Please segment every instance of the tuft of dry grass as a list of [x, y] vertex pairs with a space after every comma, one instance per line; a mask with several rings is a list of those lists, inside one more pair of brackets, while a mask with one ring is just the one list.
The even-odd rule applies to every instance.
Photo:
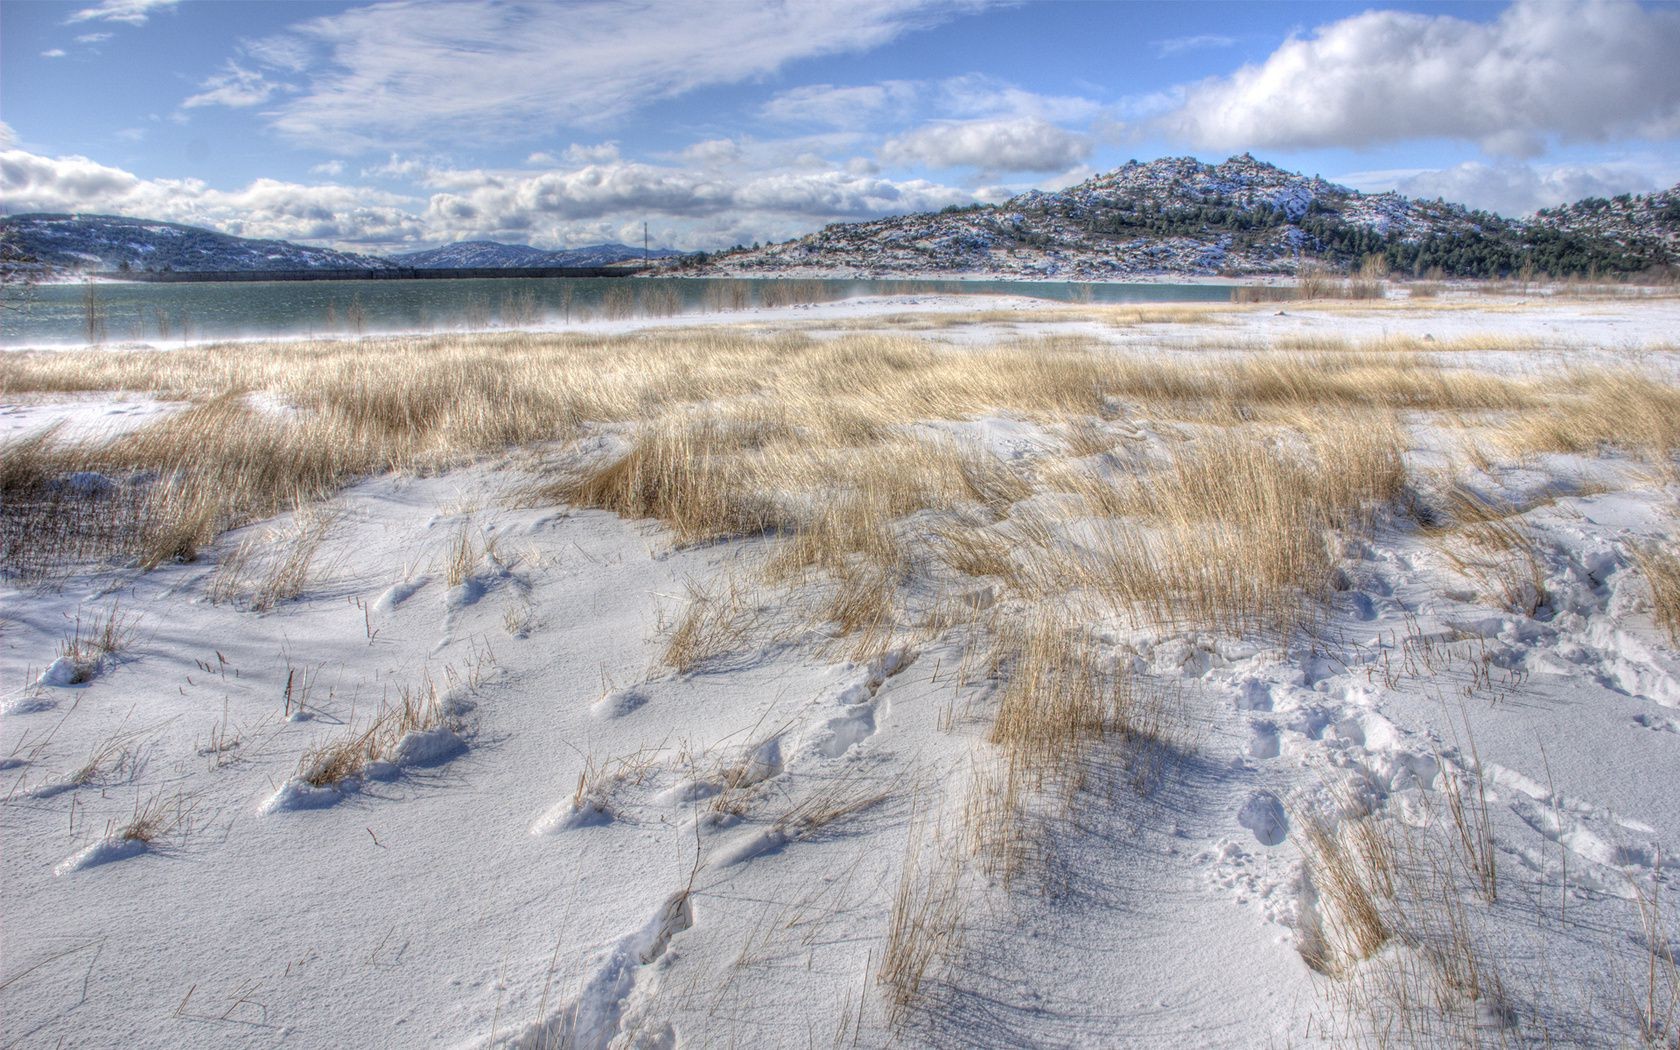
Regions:
[[744, 649], [760, 619], [753, 596], [732, 577], [713, 590], [693, 580], [686, 581], [686, 602], [671, 630], [662, 654], [662, 661], [680, 673], [688, 674], [715, 658]]
[[287, 528], [266, 531], [263, 536], [246, 540], [220, 560], [207, 586], [207, 595], [212, 602], [246, 601], [254, 612], [264, 612], [302, 595], [318, 572], [317, 558], [339, 519], [339, 507], [325, 504], [318, 504], [297, 510]]
[[1455, 569], [1471, 580], [1486, 598], [1507, 611], [1531, 617], [1551, 600], [1546, 587], [1546, 566], [1539, 537], [1521, 516], [1521, 508], [1487, 499], [1456, 483], [1447, 494], [1446, 507], [1452, 526], [1435, 534], [1436, 545]]
[[1518, 453], [1560, 452], [1598, 454], [1607, 449], [1618, 449], [1676, 471], [1675, 455], [1680, 452], [1680, 386], [1648, 372], [1627, 369], [1578, 373], [1558, 386], [1556, 399], [1545, 411], [1520, 414], [1508, 423], [1502, 437]]
[[1666, 630], [1673, 644], [1680, 647], [1680, 551], [1671, 545], [1652, 544], [1635, 550], [1636, 562], [1647, 581], [1651, 594], [1653, 618], [1658, 626]]
[[368, 725], [311, 748], [300, 759], [297, 777], [312, 787], [335, 787], [363, 775], [370, 763], [391, 758], [406, 735], [450, 726], [453, 720], [438, 694], [434, 680], [427, 673], [416, 688], [402, 687], [396, 703], [384, 703]]
[[1080, 571], [1089, 584], [1121, 605], [1133, 618], [1159, 623], [1190, 623], [1238, 633], [1259, 629], [1287, 632], [1311, 621], [1315, 600], [1328, 594], [1339, 557], [1338, 532], [1358, 534], [1369, 528], [1373, 510], [1396, 499], [1405, 482], [1398, 430], [1392, 419], [1348, 416], [1319, 419], [1298, 431], [1269, 436], [1251, 429], [1216, 431], [1173, 450], [1168, 464], [1104, 495], [1107, 509], [1138, 519], [1144, 528], [1105, 528], [1094, 538]]
[[1374, 815], [1361, 806], [1330, 819], [1316, 814], [1296, 817], [1305, 874], [1315, 899], [1314, 922], [1307, 929], [1302, 948], [1307, 963], [1321, 972], [1334, 976], [1347, 974], [1356, 964], [1377, 954], [1395, 933], [1384, 912], [1395, 897], [1396, 861], [1394, 846]]
[[59, 655], [70, 662], [72, 670], [71, 683], [76, 684], [92, 680], [112, 661], [131, 649], [138, 635], [139, 615], [124, 615], [119, 603], [114, 603], [107, 611], [94, 614], [84, 621], [81, 612], [77, 613], [71, 635], [60, 644]]
[[885, 993], [887, 1025], [894, 1030], [901, 1028], [961, 947], [964, 910], [960, 892], [963, 868], [950, 840], [935, 831], [930, 835], [922, 824], [913, 824], [890, 914], [876, 980]]
[[159, 792], [142, 801], [137, 799], [132, 816], [126, 824], [116, 831], [116, 837], [122, 840], [143, 843], [149, 846], [161, 839], [184, 829], [187, 825], [194, 807], [194, 802], [183, 793], [169, 795]]

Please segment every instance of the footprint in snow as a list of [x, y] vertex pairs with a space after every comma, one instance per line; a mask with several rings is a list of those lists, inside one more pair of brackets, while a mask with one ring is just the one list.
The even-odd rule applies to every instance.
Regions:
[[1289, 831], [1289, 821], [1282, 803], [1272, 791], [1261, 790], [1251, 793], [1238, 815], [1238, 822], [1253, 833], [1257, 841], [1266, 846], [1275, 846], [1283, 842]]

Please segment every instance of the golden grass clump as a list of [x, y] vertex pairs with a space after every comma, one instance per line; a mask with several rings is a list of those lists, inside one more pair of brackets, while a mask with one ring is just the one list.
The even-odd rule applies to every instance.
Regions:
[[1680, 551], [1671, 545], [1652, 544], [1639, 549], [1635, 554], [1636, 562], [1647, 581], [1651, 594], [1653, 618], [1659, 627], [1667, 632], [1672, 643], [1680, 647]]
[[383, 704], [367, 726], [311, 748], [301, 757], [297, 775], [304, 783], [316, 788], [337, 786], [364, 774], [371, 763], [395, 758], [402, 741], [410, 734], [451, 726], [452, 719], [430, 675], [426, 673], [416, 688], [401, 688], [397, 702]]
[[1576, 374], [1558, 385], [1557, 397], [1544, 411], [1520, 414], [1505, 427], [1505, 440], [1519, 453], [1558, 452], [1597, 454], [1611, 447], [1675, 469], [1675, 455], [1680, 452], [1680, 386], [1643, 370], [1625, 369]]
[[1346, 974], [1354, 965], [1376, 954], [1395, 934], [1386, 913], [1396, 894], [1396, 859], [1394, 845], [1376, 817], [1361, 808], [1331, 820], [1314, 814], [1297, 819], [1305, 876], [1313, 891], [1315, 907], [1302, 941], [1302, 955], [1313, 968], [1332, 976]]
[[961, 949], [964, 912], [961, 888], [963, 866], [951, 840], [919, 823], [912, 827], [898, 886], [894, 896], [876, 979], [885, 993], [887, 1026], [895, 1030], [903, 1026], [924, 996]]
[[1391, 418], [1351, 416], [1304, 422], [1302, 430], [1270, 435], [1252, 430], [1217, 430], [1173, 450], [1167, 465], [1107, 492], [1098, 484], [1086, 490], [1104, 493], [1107, 511], [1137, 518], [1143, 528], [1102, 528], [1077, 569], [1089, 585], [1115, 600], [1135, 618], [1158, 623], [1202, 625], [1239, 634], [1254, 630], [1290, 631], [1311, 620], [1315, 600], [1328, 594], [1340, 556], [1338, 533], [1365, 531], [1373, 509], [1397, 497], [1406, 481], [1397, 426]]

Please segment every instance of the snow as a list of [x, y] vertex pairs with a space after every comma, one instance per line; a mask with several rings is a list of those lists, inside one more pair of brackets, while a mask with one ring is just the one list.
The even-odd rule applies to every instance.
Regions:
[[[207, 599], [209, 577], [244, 534], [225, 535], [202, 563], [76, 578], [53, 590], [0, 582], [0, 754], [13, 781], [0, 808], [0, 880], [5, 918], [0, 1014], [6, 1044], [563, 1046], [856, 1045], [1315, 1045], [1326, 1042], [1327, 982], [1301, 956], [1326, 920], [1302, 873], [1301, 814], [1323, 809], [1327, 783], [1354, 782], [1365, 801], [1425, 821], [1453, 777], [1481, 769], [1506, 890], [1478, 921], [1495, 957], [1542, 986], [1511, 989], [1538, 1004], [1560, 1043], [1634, 1041], [1616, 969], [1639, 964], [1642, 899], [1680, 916], [1680, 655], [1654, 624], [1633, 551], [1676, 530], [1677, 483], [1624, 460], [1554, 456], [1475, 481], [1507, 498], [1566, 492], [1522, 516], [1542, 543], [1548, 616], [1524, 617], [1480, 602], [1428, 538], [1391, 524], [1348, 553], [1324, 649], [1300, 651], [1193, 631], [1100, 626], [1109, 651], [1175, 691], [1178, 749], [1141, 792], [1137, 767], [1098, 763], [1072, 811], [1050, 818], [1042, 874], [1007, 890], [994, 877], [965, 877], [962, 961], [907, 1033], [889, 1034], [873, 974], [909, 849], [946, 850], [929, 829], [958, 809], [984, 753], [987, 683], [959, 684], [960, 631], [860, 661], [799, 641], [767, 645], [678, 675], [658, 662], [675, 594], [727, 580], [767, 539], [678, 549], [655, 527], [595, 511], [507, 506], [509, 463], [367, 480], [346, 491], [323, 578], [265, 615]], [[1664, 302], [1495, 312], [1235, 314], [1228, 324], [1113, 327], [1080, 320], [1042, 327], [1166, 353], [1235, 352], [1286, 336], [1535, 336], [1546, 351], [1457, 354], [1464, 367], [1522, 371], [1641, 358], [1670, 370], [1680, 306]], [[300, 754], [367, 722], [383, 702], [430, 676], [455, 720], [409, 735], [356, 779], [320, 788], [296, 776]], [[0, 434], [27, 434], [59, 420], [79, 434], [142, 425], [177, 406], [92, 396], [0, 404]], [[142, 617], [135, 651], [77, 690], [58, 651], [68, 620], [116, 601]], [[1025, 419], [999, 414], [924, 424], [1026, 463], [1061, 450], [1062, 439]], [[1029, 301], [914, 298], [754, 313], [805, 327], [920, 309], [1043, 309]], [[526, 554], [448, 587], [447, 551], [464, 526], [488, 529]], [[116, 829], [160, 791], [193, 799], [192, 820], [164, 843], [122, 838]], [[856, 811], [828, 825], [801, 817], [826, 798], [857, 799]], [[106, 744], [127, 756], [108, 776], [70, 776]], [[1019, 333], [976, 325], [932, 334], [966, 344]], [[972, 580], [956, 590], [976, 610], [998, 601], [993, 584]], [[1479, 1002], [1480, 1023], [1503, 1030], [1511, 1019]], [[1388, 965], [1414, 948], [1396, 944], [1362, 966]], [[1412, 456], [1425, 459], [1441, 434], [1420, 433]], [[509, 609], [530, 610], [520, 633], [507, 626]]]

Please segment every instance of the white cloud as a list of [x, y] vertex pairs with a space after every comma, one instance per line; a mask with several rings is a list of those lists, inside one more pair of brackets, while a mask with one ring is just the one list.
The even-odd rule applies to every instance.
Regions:
[[139, 26], [144, 24], [153, 12], [174, 7], [179, 0], [102, 0], [93, 6], [78, 10], [66, 19], [66, 24], [90, 21], [107, 21]]
[[717, 6], [684, 0], [583, 0], [563, 5], [525, 3], [483, 4], [414, 0], [407, 3], [382, 3], [308, 20], [280, 37], [246, 48], [246, 54], [281, 53], [308, 67], [308, 87], [279, 108], [273, 123], [283, 134], [312, 143], [331, 142], [346, 150], [535, 137], [564, 126], [597, 127], [645, 104], [707, 85], [732, 83], [768, 74], [797, 59], [866, 50], [988, 2], [979, 0], [758, 0]]
[[1088, 136], [1071, 132], [1036, 117], [930, 124], [887, 140], [881, 151], [882, 160], [890, 164], [916, 164], [934, 168], [969, 166], [988, 172], [1047, 171], [1071, 167], [1088, 157], [1093, 146]]
[[1237, 42], [1235, 38], [1229, 36], [1212, 34], [1201, 34], [1153, 41], [1152, 45], [1158, 57], [1165, 58], [1188, 51], [1227, 48], [1234, 46]]
[[183, 109], [214, 105], [236, 108], [245, 108], [265, 103], [278, 92], [288, 89], [286, 85], [268, 81], [262, 72], [245, 68], [230, 60], [226, 62], [222, 71], [210, 76], [199, 85], [200, 92], [189, 97], [181, 103]]
[[842, 87], [826, 84], [805, 85], [779, 93], [761, 107], [760, 115], [767, 120], [791, 124], [813, 124], [841, 128], [866, 127], [884, 119], [901, 119], [908, 114], [922, 93], [923, 85], [912, 81], [894, 80], [869, 85]]
[[65, 57], [67, 53], [63, 49], [57, 48], [53, 48], [40, 52], [40, 58], [52, 59]]
[[1447, 169], [1405, 169], [1351, 173], [1334, 180], [1367, 192], [1394, 190], [1414, 198], [1445, 200], [1514, 217], [1592, 196], [1613, 196], [1623, 193], [1643, 193], [1665, 188], [1680, 179], [1680, 165], [1655, 161], [1627, 161], [1592, 164], [1565, 164], [1539, 165], [1507, 160], [1496, 163], [1466, 162]]
[[76, 43], [87, 45], [92, 45], [101, 43], [112, 38], [114, 34], [110, 32], [95, 32], [78, 35], [74, 38]]
[[48, 157], [16, 149], [0, 150], [0, 197], [7, 212], [90, 212], [119, 214], [205, 225], [240, 236], [326, 242], [354, 249], [396, 244], [416, 240], [422, 228], [412, 198], [365, 188], [334, 185], [308, 186], [271, 179], [257, 179], [240, 190], [217, 190], [196, 179], [149, 179], [78, 156]]
[[686, 162], [702, 167], [714, 167], [725, 166], [738, 162], [742, 155], [741, 145], [732, 139], [710, 139], [695, 143], [684, 149], [681, 155]]
[[0, 121], [0, 149], [11, 147], [17, 140], [17, 136], [15, 131], [10, 125], [3, 121]]
[[1517, 0], [1490, 24], [1444, 16], [1375, 10], [1324, 26], [1307, 37], [1292, 37], [1261, 64], [1187, 87], [1181, 107], [1160, 119], [1158, 129], [1169, 137], [1208, 149], [1344, 147], [1434, 137], [1476, 140], [1488, 151], [1509, 156], [1534, 155], [1551, 135], [1566, 140], [1597, 140], [1626, 135], [1670, 137], [1680, 133], [1680, 10], [1642, 7], [1628, 0]]
[[616, 162], [620, 157], [618, 143], [610, 141], [593, 145], [573, 144], [568, 146], [563, 155], [565, 161], [572, 164], [603, 163]]
[[145, 138], [147, 133], [145, 128], [139, 127], [131, 127], [120, 129], [114, 133], [114, 137], [121, 141], [130, 142], [140, 142]]
[[967, 117], [1031, 117], [1053, 122], [1074, 122], [1092, 119], [1102, 111], [1101, 103], [1079, 96], [1054, 96], [1028, 91], [995, 78], [979, 74], [969, 74], [936, 82], [932, 103], [941, 115]]
[[514, 236], [530, 241], [577, 243], [582, 229], [597, 230], [650, 217], [666, 221], [667, 236], [685, 247], [703, 247], [807, 232], [814, 223], [933, 209], [974, 199], [966, 191], [922, 180], [897, 181], [866, 174], [828, 170], [807, 172], [788, 171], [739, 176], [630, 162], [622, 162], [541, 173], [453, 172], [457, 189], [432, 195], [425, 216], [431, 235], [444, 239]]
[[363, 178], [406, 179], [424, 175], [430, 171], [433, 166], [424, 161], [412, 157], [404, 158], [392, 152], [384, 163], [372, 166], [363, 167], [359, 174]]
[[815, 124], [839, 128], [861, 128], [908, 120], [915, 113], [964, 118], [1001, 117], [1035, 117], [1056, 122], [1088, 121], [1102, 111], [1101, 103], [1083, 97], [1043, 95], [983, 74], [969, 74], [940, 80], [890, 80], [868, 85], [838, 87], [828, 84], [808, 85], [781, 92], [762, 106], [759, 115], [775, 122]]
[[342, 174], [345, 169], [344, 162], [335, 159], [312, 166], [309, 170], [311, 174], [334, 177]]

